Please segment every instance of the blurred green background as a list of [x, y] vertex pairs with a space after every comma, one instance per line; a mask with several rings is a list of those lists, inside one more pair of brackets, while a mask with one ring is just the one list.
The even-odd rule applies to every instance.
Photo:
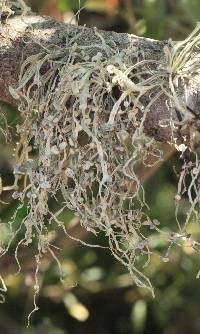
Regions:
[[[155, 300], [146, 290], [137, 288], [133, 283], [128, 273], [112, 256], [107, 250], [86, 247], [65, 237], [59, 232], [51, 234], [52, 242], [62, 249], [55, 252], [61, 262], [64, 275], [64, 283], [59, 282], [59, 269], [55, 260], [48, 255], [42, 260], [39, 275], [40, 291], [37, 302], [40, 309], [32, 316], [30, 326], [26, 328], [28, 313], [33, 309], [33, 291], [35, 263], [34, 250], [29, 248], [22, 248], [19, 252], [19, 257], [22, 268], [21, 273], [16, 276], [17, 266], [14, 259], [14, 250], [16, 245], [12, 244], [8, 253], [0, 261], [0, 273], [4, 278], [8, 288], [5, 304], [0, 304], [0, 334], [142, 334], [200, 334], [200, 282], [196, 278], [199, 268], [199, 256], [194, 253], [186, 242], [182, 248], [173, 249], [170, 254], [170, 262], [164, 263], [154, 256], [146, 272], [155, 287]], [[82, 1], [74, 0], [32, 0], [28, 2], [36, 12], [52, 16], [60, 20], [73, 22], [78, 19], [80, 25], [95, 26], [102, 29], [133, 33], [138, 35], [159, 39], [171, 39], [180, 40], [187, 36], [200, 18], [200, 0], [86, 0]], [[174, 165], [177, 169], [181, 166], [177, 155], [168, 147], [164, 147], [165, 153], [165, 161], [159, 169], [150, 171], [143, 170], [143, 177], [147, 201], [151, 208], [150, 216], [159, 219], [166, 228], [175, 226], [174, 207], [174, 197], [176, 193], [177, 181], [174, 171]], [[0, 142], [0, 171], [4, 184], [12, 184], [12, 156], [15, 140], [14, 129], [19, 119], [18, 111], [0, 102], [0, 107], [6, 116], [8, 124], [12, 127], [13, 141], [6, 146], [1, 133]], [[1, 196], [1, 200], [10, 204], [0, 203], [0, 247], [9, 241], [8, 222], [16, 210], [18, 203], [12, 199], [10, 193], [6, 192]], [[79, 226], [78, 221], [70, 212], [64, 212], [63, 217], [64, 221], [68, 224], [70, 233], [75, 236], [91, 243], [97, 243], [96, 239]], [[22, 207], [18, 212], [14, 223], [17, 228], [26, 214], [26, 207]], [[200, 228], [191, 222], [190, 231], [195, 238], [200, 237]], [[154, 245], [161, 248], [165, 246], [161, 241], [157, 240]], [[80, 5], [82, 9], [77, 15]], [[101, 237], [103, 243], [107, 242]], [[187, 201], [182, 210], [187, 206]]]

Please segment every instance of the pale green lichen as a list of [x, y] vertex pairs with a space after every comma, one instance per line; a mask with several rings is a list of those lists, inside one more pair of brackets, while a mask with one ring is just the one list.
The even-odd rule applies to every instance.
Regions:
[[[24, 191], [12, 194], [16, 198], [28, 203], [28, 214], [22, 223], [26, 228], [26, 233], [17, 246], [16, 257], [19, 246], [32, 244], [34, 234], [38, 241], [37, 269], [40, 262], [40, 257], [48, 251], [54, 256], [53, 248], [48, 238], [48, 224], [55, 223], [69, 236], [65, 223], [59, 220], [60, 212], [66, 208], [73, 210], [80, 218], [80, 223], [89, 231], [97, 235], [101, 231], [108, 237], [108, 246], [114, 257], [127, 267], [137, 286], [145, 287], [153, 292], [153, 288], [149, 279], [144, 273], [144, 269], [149, 263], [154, 252], [151, 248], [151, 240], [155, 235], [155, 231], [162, 238], [168, 240], [169, 246], [165, 255], [161, 254], [164, 262], [168, 261], [169, 250], [173, 244], [180, 245], [183, 239], [188, 238], [186, 225], [193, 215], [198, 221], [199, 190], [198, 186], [200, 166], [197, 154], [195, 162], [184, 162], [178, 185], [178, 192], [176, 197], [177, 209], [185, 189], [185, 178], [188, 173], [192, 177], [187, 191], [191, 208], [188, 213], [185, 224], [179, 222], [177, 212], [178, 231], [167, 232], [160, 229], [158, 221], [150, 219], [143, 211], [147, 206], [143, 187], [137, 175], [136, 168], [138, 161], [149, 167], [149, 156], [154, 157], [154, 165], [162, 160], [162, 153], [158, 148], [155, 140], [147, 136], [144, 131], [145, 120], [149, 112], [161, 95], [165, 94], [169, 109], [172, 110], [170, 118], [162, 121], [161, 126], [168, 126], [171, 131], [171, 144], [180, 147], [176, 137], [177, 126], [184, 126], [188, 118], [192, 120], [194, 116], [188, 111], [184, 95], [177, 92], [177, 81], [182, 80], [183, 86], [188, 84], [188, 75], [191, 77], [199, 71], [198, 58], [192, 58], [194, 48], [200, 45], [199, 25], [195, 30], [184, 42], [172, 43], [164, 48], [165, 58], [160, 60], [152, 60], [142, 59], [140, 54], [135, 49], [126, 54], [109, 46], [99, 33], [95, 32], [100, 42], [95, 56], [89, 57], [91, 46], [86, 47], [76, 44], [76, 37], [72, 40], [66, 41], [66, 48], [45, 47], [42, 52], [26, 59], [21, 69], [18, 88], [10, 91], [14, 97], [20, 100], [19, 109], [24, 121], [22, 125], [18, 126], [19, 142], [16, 149], [15, 184], [24, 176]], [[49, 197], [56, 198], [59, 193], [62, 194], [63, 208], [57, 213], [51, 211], [48, 205]], [[192, 150], [192, 145], [183, 139], [182, 149]], [[37, 157], [31, 158], [31, 149], [38, 150]], [[144, 104], [142, 97], [151, 95], [149, 102]], [[175, 108], [181, 113], [181, 120], [177, 119]], [[196, 242], [191, 241], [196, 251], [200, 245]], [[133, 63], [133, 52], [135, 52], [135, 63]], [[48, 69], [42, 74], [43, 66]], [[195, 191], [195, 198], [190, 194]]]

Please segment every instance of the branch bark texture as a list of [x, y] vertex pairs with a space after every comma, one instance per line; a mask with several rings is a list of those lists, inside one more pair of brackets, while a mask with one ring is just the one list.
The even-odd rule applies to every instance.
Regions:
[[[18, 85], [18, 81], [21, 65], [30, 55], [36, 54], [42, 51], [42, 48], [51, 44], [65, 47], [65, 43], [66, 37], [72, 38], [77, 34], [84, 29], [84, 36], [82, 33], [79, 40], [75, 42], [87, 45], [95, 45], [99, 41], [94, 29], [59, 23], [48, 17], [28, 16], [23, 18], [19, 17], [15, 17], [8, 20], [6, 25], [3, 28], [0, 39], [0, 100], [16, 105], [17, 101], [13, 98], [9, 92], [9, 86], [15, 87]], [[101, 31], [101, 34], [108, 45], [115, 45], [120, 51], [124, 49], [124, 52], [134, 45], [136, 49], [140, 48], [144, 54], [145, 59], [146, 58], [158, 60], [164, 56], [163, 49], [167, 42], [165, 41], [162, 42], [149, 39], [142, 38], [124, 33], [120, 33]], [[158, 122], [155, 121], [160, 118], [159, 113], [163, 114], [166, 110], [164, 112], [162, 101], [154, 114], [152, 114], [149, 120], [149, 127]], [[98, 51], [98, 48], [94, 47], [92, 55], [90, 52], [90, 57], [94, 56]]]
[[[89, 28], [71, 25], [57, 22], [51, 18], [47, 17], [33, 16], [24, 17], [16, 16], [8, 19], [5, 25], [3, 25], [0, 35], [0, 100], [17, 106], [17, 101], [12, 96], [9, 91], [9, 87], [17, 87], [21, 66], [24, 61], [30, 56], [41, 52], [43, 48], [53, 45], [56, 49], [57, 46], [65, 48], [66, 38], [72, 39], [81, 32], [80, 37], [76, 37], [76, 43], [87, 47], [93, 45], [94, 47], [89, 49], [88, 57], [91, 58], [98, 53], [99, 34], [97, 28]], [[139, 37], [125, 33], [120, 33], [101, 31], [99, 32], [108, 45], [115, 46], [117, 50], [125, 53], [131, 48], [139, 50], [145, 59], [158, 60], [165, 59], [164, 47], [170, 43], [167, 41], [158, 41], [146, 38]], [[166, 104], [166, 96], [162, 94], [149, 112], [145, 121], [145, 133], [152, 135], [157, 139], [162, 141], [169, 139], [169, 131], [158, 126], [159, 122], [170, 117], [170, 111]], [[149, 103], [149, 97], [146, 102]]]

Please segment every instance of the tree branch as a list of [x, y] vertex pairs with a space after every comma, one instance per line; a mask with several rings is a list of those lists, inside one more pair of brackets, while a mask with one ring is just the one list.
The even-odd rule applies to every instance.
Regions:
[[[80, 27], [67, 24], [59, 23], [49, 17], [31, 16], [20, 17], [19, 15], [8, 19], [0, 34], [0, 100], [17, 105], [17, 101], [12, 96], [9, 91], [9, 86], [17, 87], [21, 66], [24, 61], [30, 56], [39, 53], [45, 48], [51, 45], [62, 47], [64, 48], [66, 44], [66, 39], [72, 39], [76, 36], [76, 43], [85, 46], [88, 51], [88, 57], [91, 59], [98, 51], [98, 44], [100, 40], [100, 34], [105, 41], [106, 44], [116, 48], [118, 52], [122, 51], [125, 53], [132, 48], [142, 54], [144, 59], [159, 60], [165, 59], [164, 48], [167, 45], [170, 49], [170, 43], [167, 41], [158, 41], [146, 38], [141, 38], [130, 34], [101, 31], [99, 34], [97, 29], [93, 28]], [[164, 119], [169, 119], [171, 113], [176, 111], [170, 109], [167, 105], [168, 97], [164, 94], [161, 95], [151, 109], [146, 118], [144, 127], [146, 133], [161, 141], [165, 140], [169, 140], [170, 134], [170, 129], [159, 127], [159, 122]], [[149, 95], [144, 97], [147, 105], [152, 97], [151, 96]], [[182, 93], [182, 87], [177, 87]], [[198, 107], [200, 102], [198, 98]]]
[[[95, 233], [101, 231], [109, 238], [109, 247], [113, 255], [128, 268], [136, 283], [153, 291], [151, 282], [137, 267], [138, 253], [148, 263], [151, 254], [148, 243], [149, 233], [143, 235], [143, 226], [154, 227], [158, 233], [163, 233], [142, 210], [146, 205], [143, 189], [135, 169], [139, 160], [147, 167], [157, 164], [162, 158], [162, 153], [149, 135], [160, 141], [168, 141], [175, 146], [182, 140], [181, 151], [187, 153], [194, 148], [194, 137], [200, 143], [198, 134], [200, 129], [199, 110], [200, 70], [199, 66], [200, 54], [200, 25], [183, 43], [177, 43], [140, 38], [133, 35], [102, 31], [59, 23], [47, 17], [31, 16], [9, 18], [1, 31], [0, 48], [0, 99], [18, 106], [24, 122], [16, 128], [20, 139], [16, 149], [15, 179], [13, 187], [15, 191], [23, 174], [24, 191], [12, 194], [23, 202], [28, 199], [28, 215], [22, 222], [26, 230], [25, 237], [18, 243], [17, 250], [20, 245], [31, 245], [33, 237], [38, 239], [39, 256], [51, 250], [50, 237], [43, 232], [47, 220], [54, 222], [66, 232], [64, 223], [58, 219], [65, 206], [77, 212], [81, 223], [87, 230]], [[191, 208], [185, 222], [185, 228], [193, 214], [197, 217], [196, 204], [199, 198], [197, 173], [199, 173], [199, 163], [196, 158], [188, 191]], [[193, 165], [189, 162], [183, 165], [176, 198], [180, 200], [185, 191], [185, 180]], [[49, 197], [55, 198], [60, 190], [63, 207], [54, 214], [49, 206]], [[36, 159], [31, 159], [30, 151], [36, 149], [38, 153]], [[168, 240], [175, 243], [177, 238], [170, 233]], [[196, 200], [191, 199], [193, 190], [196, 195]]]
[[[15, 17], [8, 19], [6, 25], [3, 26], [3, 30], [0, 35], [1, 36], [0, 43], [0, 99], [6, 102], [10, 102], [16, 104], [9, 92], [8, 86], [17, 86], [21, 65], [24, 60], [31, 55], [35, 54], [42, 51], [41, 45], [48, 47], [51, 44], [65, 47], [65, 38], [73, 38], [75, 35], [84, 30], [84, 35], [80, 35], [80, 39], [76, 39], [76, 43], [81, 43], [81, 45], [94, 45], [98, 43], [99, 39], [95, 33], [95, 27], [94, 29], [66, 24], [57, 22], [53, 19], [49, 17], [31, 16], [27, 16], [23, 18], [16, 16]], [[126, 51], [130, 46], [134, 44], [136, 48], [141, 48], [146, 56], [151, 59], [160, 59], [163, 55], [163, 48], [168, 42], [161, 42], [150, 39], [140, 38], [136, 36], [124, 33], [120, 33], [101, 31], [103, 37], [108, 45], [113, 45], [115, 43], [120, 52], [122, 50]], [[98, 52], [98, 48], [94, 48], [91, 57]]]

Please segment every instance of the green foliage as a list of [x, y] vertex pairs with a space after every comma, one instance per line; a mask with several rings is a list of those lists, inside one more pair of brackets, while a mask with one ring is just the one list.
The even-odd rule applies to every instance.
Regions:
[[65, 11], [74, 10], [74, 3], [76, 2], [72, 1], [59, 0], [58, 2], [58, 6], [57, 4], [59, 10], [65, 12]]
[[141, 6], [138, 10], [143, 18], [145, 22], [146, 27], [145, 36], [152, 37], [158, 39], [160, 39], [163, 35], [164, 30], [166, 26], [166, 1], [164, 0], [144, 0], [143, 6]]
[[[80, 8], [85, 7], [86, 11], [95, 13], [103, 13], [106, 15], [105, 20], [109, 20], [109, 11], [112, 7], [114, 11], [110, 12], [113, 18], [114, 14], [118, 19], [122, 19], [127, 26], [130, 32], [132, 31], [140, 35], [155, 38], [165, 38], [172, 37], [181, 39], [189, 33], [199, 19], [200, 17], [200, 11], [199, 0], [177, 0], [175, 3], [168, 0], [121, 0], [123, 1], [103, 0], [96, 1], [88, 0], [80, 0]], [[58, 0], [58, 8], [62, 11], [66, 11], [70, 10], [76, 12], [79, 8], [79, 0]]]

